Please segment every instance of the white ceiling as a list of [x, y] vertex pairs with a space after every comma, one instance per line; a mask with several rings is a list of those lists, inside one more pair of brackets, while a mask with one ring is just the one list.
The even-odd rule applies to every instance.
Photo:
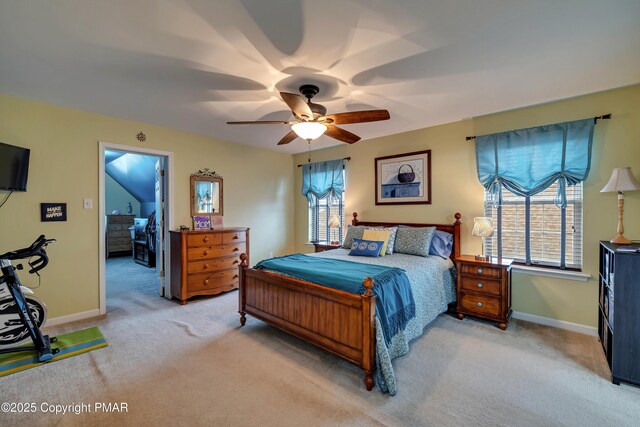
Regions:
[[[288, 120], [292, 116], [278, 96], [279, 91], [297, 92], [299, 84], [314, 83], [322, 89], [314, 101], [326, 105], [328, 113], [384, 108], [390, 111], [391, 121], [343, 126], [365, 139], [377, 137], [640, 82], [640, 1], [634, 0], [265, 0], [60, 0], [52, 1], [1, 1], [0, 6], [0, 93], [18, 96], [183, 130], [222, 139], [291, 153], [307, 151], [307, 142], [300, 139], [280, 148], [275, 143], [289, 130], [286, 125], [228, 126], [226, 120]], [[341, 144], [325, 135], [312, 143], [313, 149]]]

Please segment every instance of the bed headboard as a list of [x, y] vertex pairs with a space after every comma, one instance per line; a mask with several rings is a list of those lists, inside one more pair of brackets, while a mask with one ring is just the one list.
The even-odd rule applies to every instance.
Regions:
[[358, 214], [354, 211], [352, 223], [353, 225], [374, 226], [384, 226], [389, 227], [399, 225], [404, 225], [412, 227], [436, 227], [436, 229], [451, 233], [453, 236], [453, 248], [450, 257], [453, 262], [455, 258], [460, 256], [460, 235], [461, 221], [460, 223], [461, 213], [455, 213], [455, 222], [451, 224], [439, 224], [417, 223], [395, 222], [383, 222], [361, 221], [357, 218]]

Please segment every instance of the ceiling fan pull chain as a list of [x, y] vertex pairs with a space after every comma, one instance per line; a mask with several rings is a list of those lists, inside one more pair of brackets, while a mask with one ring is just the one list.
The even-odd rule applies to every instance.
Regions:
[[308, 145], [308, 163], [311, 163], [310, 155], [310, 151], [311, 139], [307, 139]]

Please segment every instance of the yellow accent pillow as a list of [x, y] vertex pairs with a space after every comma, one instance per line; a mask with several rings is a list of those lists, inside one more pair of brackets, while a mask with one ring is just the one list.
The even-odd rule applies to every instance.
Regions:
[[379, 256], [385, 256], [391, 232], [392, 231], [382, 230], [375, 230], [365, 229], [363, 236], [363, 240], [380, 241], [385, 241], [380, 251]]

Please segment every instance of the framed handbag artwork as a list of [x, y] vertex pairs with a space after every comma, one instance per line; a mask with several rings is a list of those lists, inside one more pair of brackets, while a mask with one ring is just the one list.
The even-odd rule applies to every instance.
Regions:
[[426, 204], [431, 204], [431, 150], [420, 151], [375, 158], [375, 205]]

